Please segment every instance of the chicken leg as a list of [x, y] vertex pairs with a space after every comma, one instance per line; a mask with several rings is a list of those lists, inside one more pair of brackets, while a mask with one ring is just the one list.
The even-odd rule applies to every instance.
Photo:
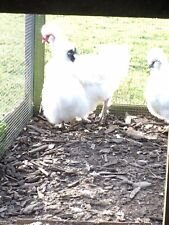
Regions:
[[103, 122], [107, 113], [109, 103], [109, 99], [106, 99], [103, 104], [101, 112], [99, 115], [99, 122]]

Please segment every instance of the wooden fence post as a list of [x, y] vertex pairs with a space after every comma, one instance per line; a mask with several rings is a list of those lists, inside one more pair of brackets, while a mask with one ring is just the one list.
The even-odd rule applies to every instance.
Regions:
[[33, 110], [33, 114], [35, 115], [39, 113], [39, 111], [41, 103], [41, 93], [43, 84], [44, 76], [44, 46], [41, 41], [41, 28], [42, 26], [45, 22], [45, 15], [35, 15], [34, 18], [34, 69], [33, 88], [33, 106], [34, 104]]

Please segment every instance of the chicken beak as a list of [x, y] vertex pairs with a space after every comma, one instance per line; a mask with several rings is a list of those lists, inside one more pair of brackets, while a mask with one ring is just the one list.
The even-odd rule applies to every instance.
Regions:
[[42, 36], [41, 40], [43, 45], [45, 42], [45, 41]]
[[46, 38], [42, 36], [42, 43], [46, 43], [45, 42], [49, 43], [48, 38], [47, 36]]
[[152, 63], [148, 65], [149, 69], [153, 68], [153, 63]]

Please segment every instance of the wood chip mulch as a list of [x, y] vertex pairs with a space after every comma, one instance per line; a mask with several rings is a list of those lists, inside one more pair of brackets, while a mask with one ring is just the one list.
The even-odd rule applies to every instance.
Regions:
[[135, 117], [128, 115], [125, 117], [116, 117], [110, 114], [106, 121], [101, 124], [95, 121], [94, 115], [91, 116], [91, 123], [76, 122], [63, 129], [57, 128], [47, 122], [44, 117], [40, 115], [31, 120], [0, 161], [0, 173], [1, 177], [0, 188], [0, 219], [5, 220], [19, 218], [33, 218], [65, 220], [105, 222], [105, 221], [126, 222], [150, 222], [154, 225], [162, 225], [162, 219], [164, 195], [165, 172], [167, 143], [167, 134], [163, 133], [164, 127], [164, 123], [151, 117], [139, 116]]

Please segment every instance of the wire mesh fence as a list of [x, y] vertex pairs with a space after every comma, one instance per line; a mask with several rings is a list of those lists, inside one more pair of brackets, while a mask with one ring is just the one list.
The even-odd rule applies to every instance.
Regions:
[[[149, 48], [156, 46], [163, 48], [169, 56], [168, 46], [169, 26], [169, 20], [121, 18], [89, 17], [65, 16], [51, 16], [47, 15], [47, 21], [54, 21], [61, 26], [69, 39], [76, 45], [78, 52], [82, 54], [87, 53], [92, 53], [97, 51], [97, 45], [105, 43], [126, 43], [130, 45], [131, 60], [129, 73], [126, 79], [119, 89], [112, 98], [113, 102], [112, 112], [118, 114], [129, 112], [133, 114], [141, 114], [145, 112], [144, 87], [148, 73], [146, 59], [146, 54]], [[38, 86], [34, 84], [39, 82], [38, 75], [35, 79], [35, 72], [39, 73], [39, 71], [44, 65], [37, 63], [35, 55], [35, 33], [40, 31], [40, 25], [36, 31], [35, 24], [35, 16], [31, 15], [26, 15], [2, 14], [2, 20], [6, 20], [0, 41], [0, 93], [0, 154], [8, 147], [19, 134], [22, 129], [28, 121], [33, 116], [33, 93]], [[46, 62], [50, 56], [49, 51], [47, 51]], [[39, 104], [40, 99], [39, 96], [36, 104]], [[40, 97], [40, 88], [38, 94]], [[40, 57], [43, 58], [42, 54]]]
[[[129, 18], [107, 17], [72, 16], [55, 15], [46, 15], [46, 22], [54, 22], [60, 26], [70, 41], [74, 43], [79, 54], [93, 53], [97, 52], [98, 45], [108, 43], [127, 43], [130, 48], [130, 65], [129, 72], [125, 80], [120, 87], [114, 94], [112, 99], [113, 103], [112, 112], [118, 114], [122, 114], [127, 111], [133, 114], [141, 114], [147, 112], [145, 105], [144, 94], [144, 88], [148, 73], [146, 58], [147, 51], [152, 47], [160, 47], [164, 49], [165, 53], [169, 56], [168, 46], [169, 26], [169, 21], [162, 19]], [[0, 39], [0, 107], [0, 130], [1, 148], [10, 145], [11, 141], [16, 137], [25, 123], [32, 115], [33, 103], [32, 105], [33, 90], [38, 89], [37, 85], [34, 85], [37, 81], [33, 84], [33, 76], [35, 68], [39, 63], [35, 63], [34, 52], [36, 46], [34, 42], [35, 34], [35, 18], [33, 15], [13, 14], [1, 14], [0, 16], [3, 27]], [[50, 54], [47, 47], [46, 61], [50, 58]], [[36, 70], [38, 74], [38, 70], [45, 65], [40, 65]], [[40, 36], [40, 25], [37, 30]], [[39, 104], [40, 98], [38, 100], [35, 105]], [[37, 95], [40, 95], [40, 87]], [[39, 54], [39, 58], [44, 56]]]
[[2, 30], [0, 50], [1, 57], [0, 58], [1, 64], [0, 68], [1, 72], [0, 77], [0, 139], [0, 153], [2, 154], [4, 151], [12, 142], [18, 135], [21, 130], [27, 121], [31, 118], [33, 105], [32, 102], [33, 82], [33, 46], [34, 34], [32, 29], [34, 21], [34, 17], [31, 15], [2, 14], [0, 15], [1, 21], [4, 20], [4, 29]]
[[[0, 105], [0, 117], [1, 119], [24, 99], [24, 66], [23, 68], [24, 63], [24, 30], [25, 32], [24, 23], [24, 15], [18, 15], [12, 14], [9, 18], [9, 14], [1, 14], [0, 16], [3, 26], [1, 30], [1, 35], [0, 39], [1, 43], [0, 48], [0, 65], [1, 63], [0, 72], [0, 100], [1, 98]], [[15, 29], [13, 29], [14, 27], [15, 25]]]

